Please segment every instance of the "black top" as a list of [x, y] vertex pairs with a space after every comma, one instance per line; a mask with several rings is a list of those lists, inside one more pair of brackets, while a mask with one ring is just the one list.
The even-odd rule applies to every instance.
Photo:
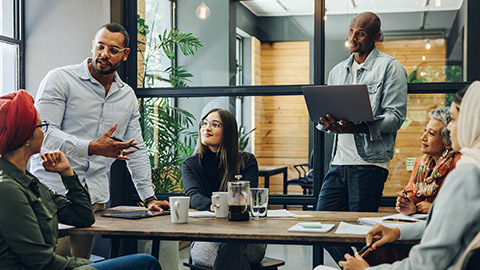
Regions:
[[[187, 195], [191, 197], [190, 202], [191, 207], [201, 211], [206, 210], [210, 210], [212, 192], [219, 191], [224, 171], [224, 168], [220, 166], [219, 159], [216, 154], [207, 149], [207, 151], [202, 159], [197, 153], [185, 160], [182, 165], [182, 181]], [[244, 162], [244, 168], [240, 168], [240, 173], [243, 177], [241, 180], [250, 181], [250, 187], [258, 187], [258, 164], [253, 154], [246, 152], [240, 152]]]

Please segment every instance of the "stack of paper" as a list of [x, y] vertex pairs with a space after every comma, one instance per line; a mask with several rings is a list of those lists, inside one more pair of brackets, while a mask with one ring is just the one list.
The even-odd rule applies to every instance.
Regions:
[[380, 224], [389, 227], [397, 227], [403, 224], [410, 223], [421, 222], [425, 222], [422, 220], [426, 219], [427, 214], [418, 214], [410, 216], [405, 215], [401, 214], [393, 214], [395, 215], [391, 215], [382, 217], [368, 217], [360, 218], [359, 217], [358, 222], [363, 225], [373, 226], [376, 224]]
[[289, 232], [308, 232], [325, 233], [329, 231], [334, 228], [335, 224], [321, 224], [318, 222], [302, 222], [304, 223], [299, 223], [293, 226], [288, 229]]
[[294, 216], [294, 214], [285, 209], [280, 209], [282, 210], [268, 210], [267, 213], [267, 217], [270, 218], [279, 218], [284, 217], [289, 218]]

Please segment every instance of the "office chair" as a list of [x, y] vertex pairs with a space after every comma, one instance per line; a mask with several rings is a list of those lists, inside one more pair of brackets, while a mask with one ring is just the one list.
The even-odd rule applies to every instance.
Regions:
[[303, 190], [303, 194], [305, 195], [309, 195], [313, 194], [313, 151], [311, 151], [309, 161], [309, 163], [307, 163], [297, 164], [293, 165], [294, 169], [298, 172], [298, 178], [294, 178], [289, 180], [285, 183], [284, 184], [284, 194], [288, 194], [288, 186], [291, 185], [299, 185]]

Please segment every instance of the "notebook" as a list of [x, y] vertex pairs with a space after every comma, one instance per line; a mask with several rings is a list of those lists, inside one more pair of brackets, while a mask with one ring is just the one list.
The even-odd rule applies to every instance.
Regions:
[[100, 216], [105, 217], [121, 218], [128, 219], [137, 219], [153, 217], [158, 216], [168, 215], [171, 213], [168, 211], [162, 211], [164, 212], [158, 211], [139, 210], [137, 211], [122, 212], [106, 213], [105, 213]]

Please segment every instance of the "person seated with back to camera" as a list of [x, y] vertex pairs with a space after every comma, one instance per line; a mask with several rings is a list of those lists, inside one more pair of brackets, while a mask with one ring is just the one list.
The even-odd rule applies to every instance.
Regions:
[[[212, 192], [219, 191], [227, 191], [229, 181], [235, 181], [235, 175], [242, 175], [244, 181], [250, 181], [250, 187], [258, 187], [258, 164], [253, 154], [246, 152], [239, 151], [238, 138], [238, 130], [235, 117], [230, 111], [219, 109], [211, 109], [201, 120], [199, 127], [199, 146], [195, 154], [184, 161], [182, 165], [182, 180], [187, 195], [191, 197], [190, 203], [192, 208], [202, 211], [206, 210], [215, 211], [211, 200]], [[191, 248], [191, 259], [194, 264], [206, 266], [215, 269], [250, 269], [250, 264], [260, 263], [265, 254], [266, 244], [225, 243], [209, 242], [193, 242]]]
[[447, 127], [451, 119], [448, 107], [439, 107], [429, 112], [430, 120], [425, 128], [423, 133], [420, 138], [422, 143], [421, 147], [421, 151], [424, 155], [417, 158], [408, 184], [404, 189], [397, 194], [396, 210], [400, 213], [407, 215], [411, 215], [417, 213], [428, 213], [432, 204], [436, 197], [446, 177], [455, 167], [457, 162], [462, 157], [460, 153], [452, 149], [449, 132]]
[[87, 227], [92, 225], [95, 220], [91, 207], [90, 195], [80, 183], [77, 176], [72, 169], [66, 157], [60, 151], [41, 154], [42, 164], [46, 171], [58, 173], [67, 191], [66, 196], [55, 193], [26, 170], [27, 163], [32, 155], [39, 153], [44, 139], [44, 133], [48, 128], [48, 123], [42, 122], [38, 113], [34, 106], [33, 99], [26, 91], [21, 90], [0, 97], [0, 266], [1, 270], [38, 269], [58, 270], [69, 269], [127, 270], [141, 269], [150, 270], [161, 270], [160, 265], [154, 257], [144, 254], [138, 254], [126, 256], [95, 263], [86, 259], [77, 257], [66, 257], [55, 254], [58, 236], [58, 222], [79, 227]]

